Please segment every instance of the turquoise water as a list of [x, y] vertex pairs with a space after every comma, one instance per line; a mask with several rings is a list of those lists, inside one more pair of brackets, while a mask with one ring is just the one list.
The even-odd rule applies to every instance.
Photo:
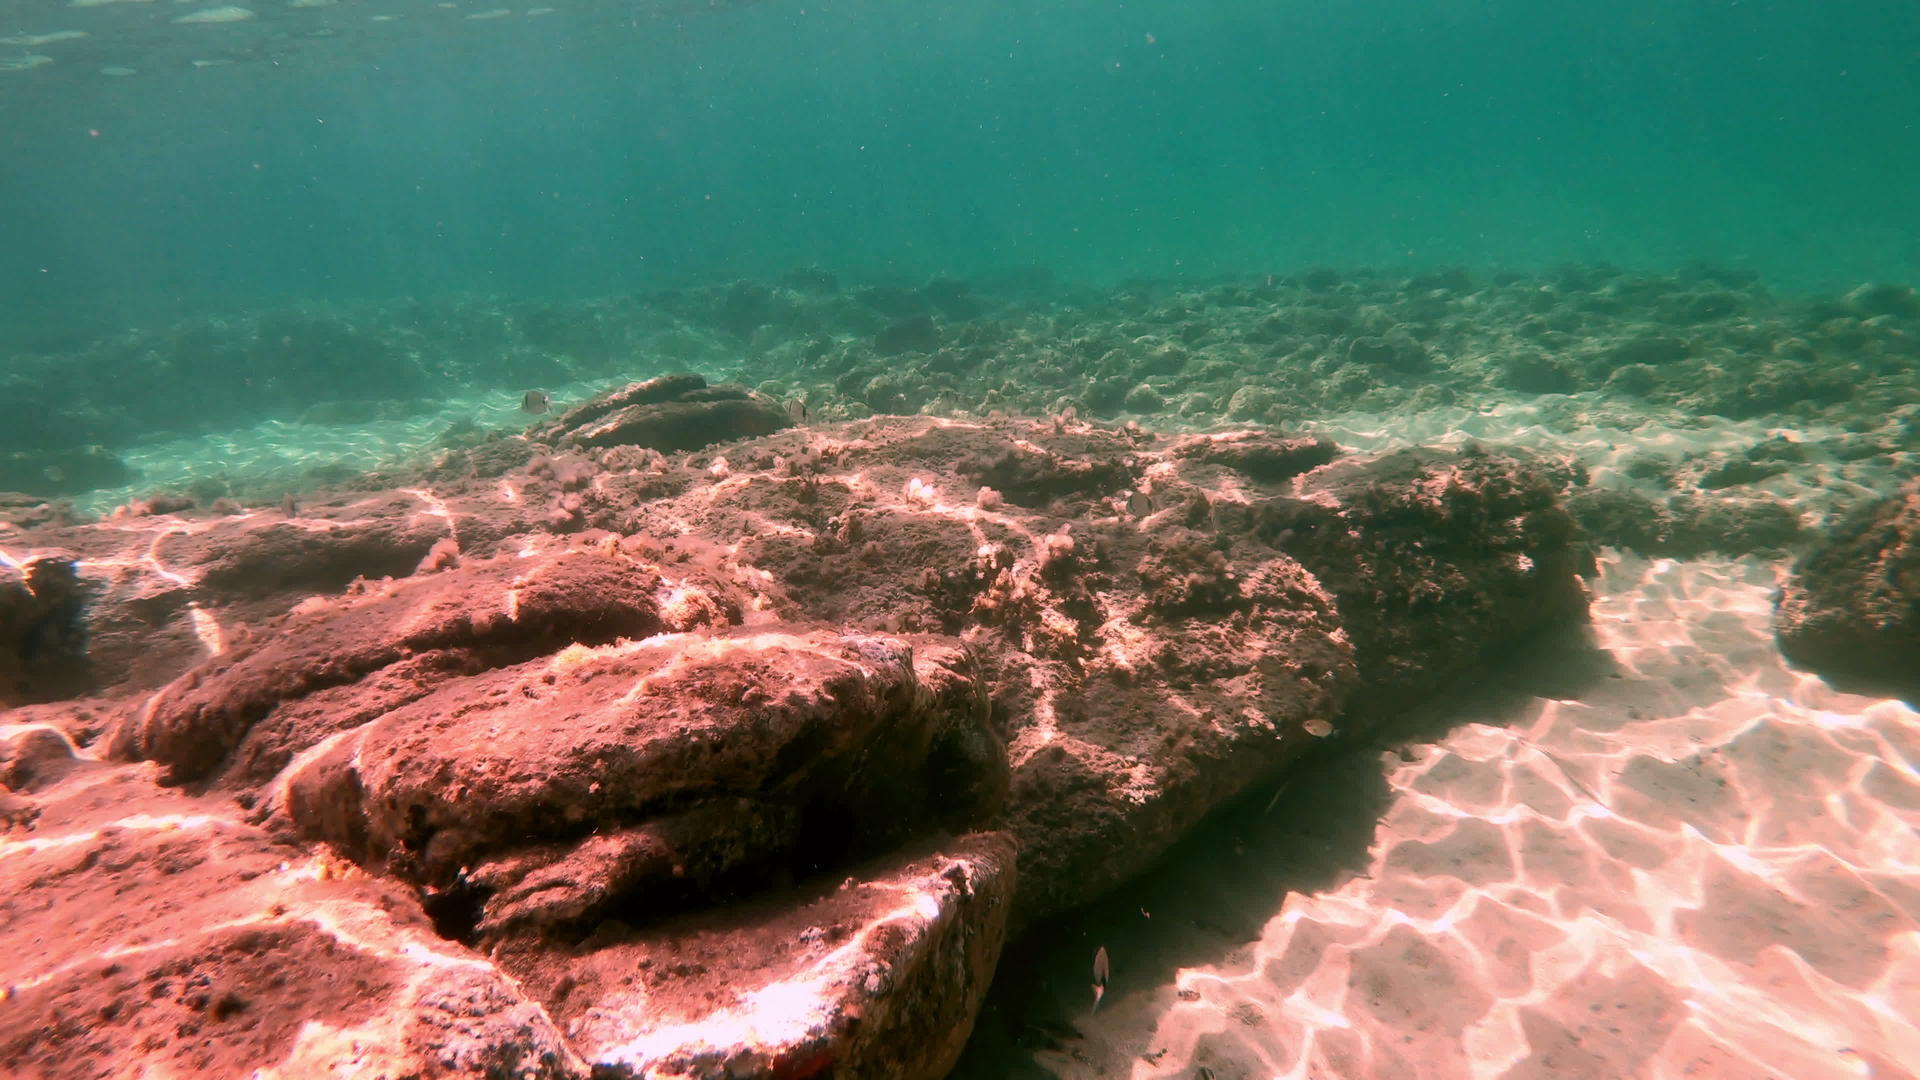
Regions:
[[[1339, 1076], [1413, 1076], [1392, 1054], [1504, 1053], [1577, 1044], [1599, 1011], [1664, 1001], [1743, 1053], [1805, 1052], [1836, 1078], [1920, 1044], [1894, 998], [1912, 981], [1911, 920], [1867, 923], [1845, 887], [1786, 885], [1814, 846], [1890, 905], [1915, 894], [1907, 796], [1915, 725], [1891, 703], [1838, 697], [1785, 666], [1770, 638], [1775, 588], [1821, 527], [1920, 475], [1920, 3], [1910, 0], [975, 0], [640, 0], [18, 0], [0, 5], [0, 572], [42, 548], [78, 548], [113, 650], [222, 649], [264, 623], [266, 601], [229, 602], [156, 554], [175, 535], [332, 536], [371, 492], [445, 524], [465, 555], [573, 544], [585, 522], [668, 533], [682, 523], [642, 507], [670, 486], [611, 487], [591, 520], [579, 508], [607, 477], [653, 466], [637, 445], [548, 458], [567, 412], [630, 380], [694, 370], [803, 429], [756, 446], [717, 421], [701, 474], [747, 501], [683, 523], [701, 544], [760, 496], [732, 479], [775, 469], [815, 498], [819, 471], [877, 415], [919, 413], [1078, 438], [1093, 424], [1150, 438], [1251, 425], [1329, 440], [1353, 455], [1492, 444], [1568, 459], [1585, 472], [1565, 500], [1601, 558], [1593, 654], [1617, 666], [1597, 691], [1551, 648], [1552, 678], [1452, 686], [1433, 702], [1437, 737], [1232, 803], [1149, 874], [1011, 945], [955, 1080], [1043, 1075], [1271, 1077], [1305, 1039], [1352, 1028], [1384, 1054]], [[1405, 926], [1422, 890], [1455, 877], [1512, 909], [1466, 981], [1275, 1007], [1296, 940], [1352, 933], [1312, 966], [1338, 991], [1344, 965]], [[1787, 823], [1739, 842], [1690, 783], [1647, 790], [1642, 822], [1597, 800], [1562, 757], [1637, 800], [1629, 770], [1684, 755], [1696, 780], [1751, 752], [1729, 817]], [[973, 519], [1006, 496], [970, 483], [951, 507], [854, 471], [848, 503]], [[1220, 526], [1138, 490], [1111, 509], [1177, 555]], [[1662, 1029], [1638, 1049], [1583, 1075], [1672, 1073], [1694, 1052]], [[1426, 860], [1435, 798], [1485, 838], [1449, 869]], [[1401, 1002], [1457, 1002], [1482, 989], [1506, 997], [1471, 1039]], [[1643, 825], [1687, 859], [1656, 873], [1585, 821]], [[1534, 902], [1565, 889], [1569, 946], [1531, 944]], [[1679, 910], [1730, 928], [1703, 948], [1663, 931]], [[1805, 982], [1797, 965], [1863, 970], [1887, 956], [1884, 982]], [[1039, 681], [1006, 697], [1020, 724], [1057, 716]], [[1111, 945], [1115, 983], [1099, 1014], [1088, 1009], [1092, 956]], [[902, 596], [945, 588], [949, 566], [900, 565]], [[1581, 897], [1650, 881], [1623, 917]], [[144, 658], [109, 694], [139, 691], [164, 662]], [[1565, 862], [1539, 842], [1543, 816], [1571, 846]], [[1536, 958], [1523, 991], [1493, 985]], [[858, 515], [822, 519], [851, 544]], [[349, 553], [336, 569], [390, 573]]]
[[245, 21], [175, 22], [213, 4], [25, 2], [0, 12], [0, 172], [0, 289], [9, 322], [116, 327], [152, 317], [280, 304], [471, 293], [585, 297], [820, 264], [854, 279], [1043, 267], [1070, 281], [1263, 272], [1320, 264], [1387, 269], [1440, 264], [1523, 269], [1579, 261], [1663, 270], [1698, 260], [1753, 271], [1775, 287], [1817, 290], [1920, 277], [1920, 136], [1920, 6], [1886, 2], [1238, 2], [790, 2], [492, 8], [493, 1], [366, 0], [310, 7], [252, 0]]

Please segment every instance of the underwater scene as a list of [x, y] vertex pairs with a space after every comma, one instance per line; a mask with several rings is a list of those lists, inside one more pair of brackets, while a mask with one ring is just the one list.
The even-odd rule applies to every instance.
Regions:
[[537, 0], [0, 0], [0, 1075], [8, 1078], [682, 1080], [1838, 1080], [1920, 1078], [1920, 8], [1908, 0]]

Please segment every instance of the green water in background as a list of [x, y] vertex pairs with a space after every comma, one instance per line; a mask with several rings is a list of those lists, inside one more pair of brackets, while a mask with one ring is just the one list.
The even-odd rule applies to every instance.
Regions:
[[[425, 0], [363, 0], [327, 13], [352, 33], [249, 63], [105, 79], [63, 64], [0, 73], [0, 320], [82, 321], [105, 328], [159, 315], [343, 299], [481, 293], [550, 297], [589, 296], [821, 264], [853, 280], [1043, 267], [1068, 280], [1280, 271], [1316, 264], [1393, 269], [1441, 264], [1522, 269], [1574, 261], [1659, 270], [1698, 260], [1755, 271], [1780, 289], [1834, 289], [1869, 279], [1920, 279], [1920, 6], [1909, 0], [1665, 0], [1256, 2], [799, 0], [673, 12], [557, 1], [551, 14], [463, 22]], [[61, 8], [46, 13], [12, 32], [59, 30]], [[222, 27], [170, 26], [183, 39]]]

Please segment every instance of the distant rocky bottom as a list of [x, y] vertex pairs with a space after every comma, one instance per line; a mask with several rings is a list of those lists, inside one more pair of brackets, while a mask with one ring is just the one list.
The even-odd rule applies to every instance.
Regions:
[[[699, 370], [743, 384], [704, 402], [610, 402], [593, 425], [578, 416], [562, 445], [587, 448], [636, 442], [687, 450], [711, 421], [741, 436], [770, 433], [788, 413], [826, 423], [911, 413], [957, 419], [1061, 415], [1195, 433], [1238, 423], [1294, 430], [1354, 417], [1359, 430], [1391, 430], [1441, 414], [1472, 419], [1517, 404], [1530, 414], [1513, 422], [1576, 445], [1589, 465], [1616, 458], [1600, 482], [1568, 503], [1586, 530], [1603, 542], [1660, 557], [1790, 551], [1806, 541], [1810, 518], [1849, 508], [1920, 472], [1920, 292], [1879, 281], [1828, 296], [1778, 296], [1749, 271], [1695, 264], [1662, 275], [1587, 264], [1524, 272], [1301, 270], [1210, 279], [1137, 279], [1095, 289], [1057, 281], [1041, 269], [913, 281], [845, 281], [818, 267], [769, 278], [570, 301], [475, 297], [291, 308], [182, 320], [78, 342], [60, 335], [7, 352], [0, 382], [11, 408], [0, 430], [0, 522], [72, 521], [168, 484], [200, 505], [275, 503], [282, 493], [358, 482], [325, 452], [254, 455], [278, 466], [209, 460], [155, 478], [156, 444], [270, 431], [340, 452], [358, 426], [435, 420], [413, 435], [424, 454], [459, 456], [487, 446], [482, 412], [449, 402], [516, 401], [532, 385], [602, 388], [657, 371]], [[1820, 494], [1811, 508], [1787, 488]]]
[[1133, 424], [884, 416], [812, 425], [754, 393], [676, 377], [623, 388], [535, 427], [374, 485], [245, 511], [146, 504], [93, 523], [37, 523], [7, 533], [0, 582], [0, 785], [1, 1058], [25, 1076], [940, 1077], [954, 1064], [1009, 939], [1139, 873], [1219, 805], [1331, 740], [1357, 737], [1503, 647], [1585, 619], [1589, 550], [1564, 498], [1583, 478], [1570, 461], [1481, 445], [1368, 455], [1259, 428], [1169, 436]]

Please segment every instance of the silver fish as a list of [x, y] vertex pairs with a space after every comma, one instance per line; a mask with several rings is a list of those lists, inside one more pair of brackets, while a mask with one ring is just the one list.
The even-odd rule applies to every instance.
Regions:
[[524, 412], [537, 415], [547, 413], [551, 407], [551, 396], [545, 392], [538, 390], [528, 390], [523, 397], [521, 408]]
[[1093, 981], [1094, 1003], [1091, 1011], [1096, 1011], [1104, 995], [1110, 976], [1110, 963], [1107, 950], [1102, 946], [1097, 948], [1093, 962]]

